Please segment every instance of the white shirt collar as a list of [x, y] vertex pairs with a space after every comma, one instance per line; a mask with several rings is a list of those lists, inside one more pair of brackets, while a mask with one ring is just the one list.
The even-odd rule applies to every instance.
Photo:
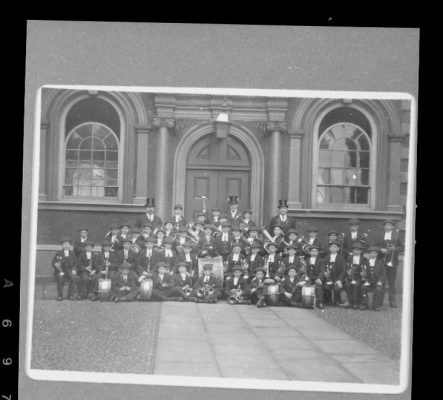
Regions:
[[190, 262], [191, 261], [191, 257], [190, 253], [185, 253], [185, 258], [187, 262]]
[[315, 264], [316, 260], [316, 257], [310, 257], [310, 264]]
[[356, 239], [357, 237], [358, 232], [356, 230], [355, 232], [351, 232], [351, 237], [352, 239]]
[[253, 261], [254, 261], [257, 254], [251, 254], [250, 260]]
[[335, 262], [336, 261], [337, 253], [331, 253], [330, 256], [330, 260], [331, 262]]
[[239, 254], [233, 253], [233, 261], [238, 261], [239, 257]]
[[360, 264], [360, 255], [354, 255], [353, 258], [353, 264]]
[[392, 238], [392, 231], [388, 232], [385, 232], [384, 239], [385, 240], [391, 240]]
[[274, 262], [275, 254], [275, 253], [273, 254], [269, 254], [268, 261], [270, 262]]
[[376, 262], [376, 261], [375, 257], [374, 259], [369, 259], [369, 264], [370, 266], [374, 266]]

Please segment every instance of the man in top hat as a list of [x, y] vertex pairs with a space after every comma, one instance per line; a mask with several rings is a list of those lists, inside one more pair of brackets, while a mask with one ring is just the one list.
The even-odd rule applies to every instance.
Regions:
[[79, 238], [74, 241], [73, 246], [74, 252], [77, 258], [82, 253], [84, 249], [84, 243], [88, 241], [88, 229], [84, 227], [83, 227], [79, 229]]
[[212, 272], [213, 268], [213, 264], [208, 263], [203, 266], [203, 275], [197, 279], [194, 285], [195, 300], [196, 302], [213, 303], [217, 303], [222, 294], [222, 288], [221, 283]]
[[279, 215], [272, 217], [268, 226], [268, 232], [272, 232], [274, 226], [278, 225], [282, 226], [282, 231], [286, 234], [290, 228], [296, 228], [296, 223], [295, 218], [291, 217], [287, 214], [289, 206], [288, 208], [287, 200], [279, 200], [278, 208], [279, 210]]
[[157, 272], [154, 276], [153, 283], [152, 296], [152, 300], [163, 301], [183, 301], [183, 297], [180, 295], [180, 291], [175, 287], [175, 283], [173, 278], [168, 272], [168, 265], [164, 262], [161, 261], [156, 264], [155, 268]]
[[111, 246], [110, 249], [113, 252], [117, 251], [119, 246], [119, 239], [118, 235], [120, 231], [120, 226], [116, 223], [112, 223], [109, 228], [110, 230], [105, 236], [105, 240], [109, 241]]
[[353, 218], [348, 221], [349, 231], [345, 233], [343, 240], [343, 245], [342, 252], [343, 256], [348, 257], [346, 256], [352, 255], [352, 247], [355, 243], [360, 242], [363, 244], [365, 244], [368, 234], [361, 231], [360, 228], [360, 222], [358, 218]]
[[380, 248], [386, 269], [386, 278], [389, 288], [389, 306], [395, 308], [397, 307], [396, 300], [396, 291], [395, 284], [399, 260], [398, 259], [399, 254], [404, 251], [404, 245], [401, 239], [399, 230], [395, 228], [395, 224], [393, 220], [385, 220], [383, 223], [384, 232], [377, 238], [376, 245]]
[[180, 204], [175, 204], [173, 210], [173, 215], [171, 219], [172, 222], [176, 231], [181, 227], [185, 227], [187, 223], [184, 217], [183, 212], [183, 206]]
[[119, 271], [112, 280], [111, 287], [112, 299], [115, 303], [122, 302], [134, 301], [139, 294], [138, 285], [138, 278], [136, 273], [131, 269], [131, 265], [127, 263], [121, 263], [119, 266]]
[[72, 243], [70, 238], [62, 238], [60, 242], [62, 247], [61, 249], [57, 251], [52, 260], [52, 266], [54, 269], [54, 273], [57, 283], [58, 301], [63, 300], [63, 290], [66, 283], [68, 283], [68, 290], [67, 299], [74, 300], [78, 298], [77, 291], [79, 278], [76, 263], [76, 257], [74, 252], [70, 248]]
[[215, 238], [214, 244], [216, 253], [222, 256], [224, 262], [226, 260], [232, 249], [231, 245], [233, 238], [232, 232], [230, 232], [231, 226], [230, 222], [223, 222], [222, 225], [222, 233]]
[[86, 241], [84, 244], [84, 249], [77, 259], [77, 265], [78, 271], [80, 278], [79, 287], [80, 297], [85, 300], [89, 295], [91, 295], [94, 288], [96, 276], [100, 271], [99, 258], [96, 253], [93, 252], [93, 243]]
[[323, 288], [324, 296], [327, 295], [333, 305], [341, 305], [348, 309], [350, 305], [347, 298], [347, 295], [344, 284], [344, 279], [346, 270], [345, 267], [345, 258], [339, 254], [340, 246], [339, 241], [329, 242], [329, 254], [323, 259], [324, 267], [324, 273]]
[[240, 222], [241, 214], [238, 209], [238, 196], [229, 196], [228, 203], [229, 201], [229, 210], [227, 213], [227, 218], [228, 222], [232, 225], [236, 225]]
[[156, 242], [155, 238], [151, 236], [146, 239], [145, 246], [139, 253], [138, 261], [137, 266], [137, 273], [140, 277], [144, 272], [149, 273], [153, 273], [155, 265], [160, 261], [159, 257], [158, 252], [154, 250], [154, 246]]
[[144, 215], [138, 218], [136, 223], [135, 225], [139, 227], [143, 225], [144, 223], [148, 223], [152, 226], [154, 230], [157, 228], [161, 227], [163, 224], [162, 220], [159, 216], [155, 215], [155, 199], [153, 198], [147, 198], [145, 205], [145, 207], [146, 211]]
[[224, 290], [225, 297], [228, 299], [228, 304], [242, 304], [246, 303], [245, 295], [248, 284], [248, 279], [244, 277], [243, 272], [241, 265], [236, 264], [231, 268], [232, 275], [227, 278]]
[[213, 231], [214, 229], [212, 225], [206, 224], [204, 227], [205, 237], [200, 239], [196, 247], [196, 252], [199, 257], [214, 257], [218, 255], [215, 248], [215, 239], [213, 235]]
[[306, 284], [305, 277], [305, 273], [297, 268], [295, 264], [290, 264], [285, 271], [285, 276], [282, 280], [279, 286], [280, 301], [283, 305], [295, 307], [301, 307], [302, 297], [302, 287]]
[[351, 307], [355, 309], [359, 308], [361, 292], [362, 278], [362, 272], [367, 270], [368, 266], [368, 262], [367, 258], [363, 256], [363, 251], [365, 250], [365, 246], [360, 241], [355, 241], [352, 245], [351, 249], [352, 254], [348, 256], [346, 265], [345, 284], [349, 302]]
[[122, 249], [117, 251], [116, 254], [116, 258], [118, 266], [119, 265], [123, 263], [127, 263], [131, 265], [131, 270], [136, 271], [138, 262], [138, 258], [137, 253], [130, 249], [131, 243], [132, 243], [131, 239], [128, 234], [127, 238], [122, 239]]
[[320, 256], [319, 252], [320, 248], [318, 245], [310, 245], [310, 253], [308, 257], [307, 255], [305, 260], [306, 266], [306, 279], [307, 284], [311, 285], [315, 285], [315, 292], [317, 300], [317, 306], [320, 310], [324, 308], [323, 303], [323, 283], [325, 270], [323, 261]]
[[387, 268], [384, 262], [379, 257], [381, 250], [378, 246], [371, 246], [368, 250], [369, 253], [368, 264], [367, 268], [362, 276], [361, 289], [361, 297], [362, 297], [360, 309], [365, 310], [370, 307], [368, 293], [374, 292], [373, 298], [372, 309], [375, 311], [380, 311], [382, 304], [383, 306], [384, 289], [386, 278], [386, 274]]

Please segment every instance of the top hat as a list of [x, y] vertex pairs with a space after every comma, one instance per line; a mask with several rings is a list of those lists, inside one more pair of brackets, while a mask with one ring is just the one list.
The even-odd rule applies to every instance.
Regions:
[[72, 240], [71, 239], [67, 237], [63, 237], [60, 242], [62, 244], [66, 242], [72, 243]]
[[287, 200], [280, 200], [278, 201], [279, 205], [278, 203], [278, 208], [282, 208], [283, 207], [288, 208]]
[[146, 200], [145, 207], [155, 207], [155, 199], [153, 198], [147, 198]]
[[348, 221], [349, 225], [359, 225], [360, 222], [359, 219], [355, 218], [353, 218]]
[[228, 200], [229, 202], [229, 204], [238, 204], [239, 201], [238, 196], [229, 196]]

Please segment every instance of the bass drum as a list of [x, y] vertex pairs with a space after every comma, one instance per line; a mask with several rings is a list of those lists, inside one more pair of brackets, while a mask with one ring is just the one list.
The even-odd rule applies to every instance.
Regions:
[[275, 306], [279, 305], [279, 296], [280, 298], [279, 291], [279, 285], [280, 284], [276, 283], [268, 286], [267, 290], [268, 296], [268, 301], [269, 305]]
[[316, 300], [315, 287], [316, 286], [313, 285], [309, 286], [304, 286], [302, 289], [302, 307], [305, 308], [315, 308]]
[[146, 279], [142, 281], [140, 285], [140, 298], [143, 300], [149, 300], [152, 294], [153, 285], [153, 281], [150, 279]]
[[111, 288], [111, 279], [102, 279], [98, 281], [98, 294], [100, 301], [108, 301], [110, 300]]

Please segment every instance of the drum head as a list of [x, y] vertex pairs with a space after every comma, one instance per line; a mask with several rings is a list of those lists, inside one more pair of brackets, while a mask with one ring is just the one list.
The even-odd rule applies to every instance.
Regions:
[[147, 280], [143, 280], [140, 285], [140, 297], [145, 300], [149, 300], [152, 294], [153, 282], [151, 279], [145, 279]]
[[315, 294], [315, 286], [304, 286], [302, 289], [302, 307], [307, 308], [315, 308], [316, 297]]
[[99, 298], [102, 302], [103, 301], [109, 300], [110, 296], [111, 288], [111, 280], [109, 279], [103, 279], [98, 281], [98, 292]]

